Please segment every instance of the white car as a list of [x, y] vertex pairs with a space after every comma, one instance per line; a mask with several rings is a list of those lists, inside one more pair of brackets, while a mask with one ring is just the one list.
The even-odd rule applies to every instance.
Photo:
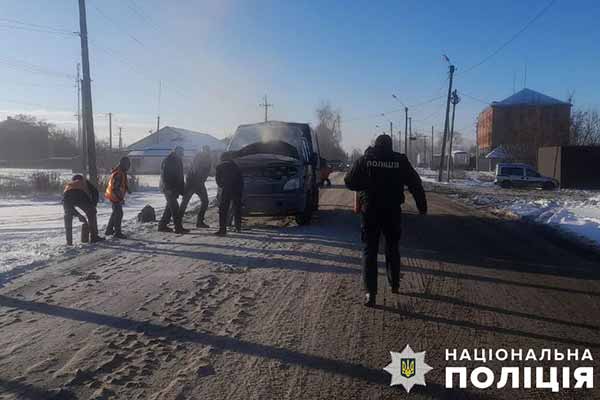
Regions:
[[496, 168], [496, 178], [494, 183], [504, 188], [519, 187], [523, 188], [530, 187], [541, 188], [545, 190], [552, 190], [558, 188], [559, 182], [554, 178], [543, 176], [532, 167], [526, 164], [508, 163], [499, 163]]

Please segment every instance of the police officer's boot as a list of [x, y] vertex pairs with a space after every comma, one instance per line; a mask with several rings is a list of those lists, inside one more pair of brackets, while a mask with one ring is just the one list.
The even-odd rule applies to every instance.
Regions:
[[366, 293], [365, 298], [364, 305], [368, 307], [372, 307], [376, 304], [375, 303], [376, 294], [372, 293]]

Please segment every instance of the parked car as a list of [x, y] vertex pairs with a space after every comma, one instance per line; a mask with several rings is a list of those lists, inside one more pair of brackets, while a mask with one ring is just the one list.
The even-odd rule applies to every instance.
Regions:
[[318, 208], [319, 186], [319, 169], [320, 159], [318, 144], [313, 142], [314, 135], [309, 125], [303, 124], [269, 121], [269, 122], [239, 126], [231, 139], [228, 150], [233, 153], [235, 161], [240, 167], [244, 176], [244, 187], [242, 213], [247, 216], [257, 215], [270, 216], [294, 216], [297, 223], [302, 225], [309, 223], [313, 213]]
[[494, 183], [504, 188], [519, 187], [532, 187], [541, 188], [545, 190], [553, 190], [559, 186], [559, 182], [554, 178], [543, 176], [532, 167], [526, 164], [508, 163], [499, 163], [496, 168], [496, 177]]

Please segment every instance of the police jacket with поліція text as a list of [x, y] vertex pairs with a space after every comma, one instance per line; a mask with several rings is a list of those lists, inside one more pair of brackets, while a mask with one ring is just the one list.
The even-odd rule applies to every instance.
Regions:
[[413, 196], [420, 214], [425, 214], [427, 210], [427, 201], [420, 177], [414, 169], [405, 155], [393, 151], [387, 148], [374, 146], [368, 149], [363, 156], [356, 160], [351, 169], [345, 176], [345, 183], [348, 189], [360, 192], [362, 208], [363, 212], [374, 208], [386, 210], [401, 206], [405, 202], [404, 189], [405, 184]]

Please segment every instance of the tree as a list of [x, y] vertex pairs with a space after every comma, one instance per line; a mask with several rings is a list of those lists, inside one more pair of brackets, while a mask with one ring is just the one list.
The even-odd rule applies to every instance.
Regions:
[[319, 143], [321, 156], [329, 160], [347, 160], [347, 155], [341, 146], [342, 137], [341, 124], [341, 116], [339, 110], [334, 110], [329, 102], [323, 102], [316, 110], [317, 117], [319, 122], [315, 130]]
[[576, 145], [600, 145], [600, 115], [597, 110], [583, 110], [579, 109], [572, 112], [571, 116], [570, 137], [570, 143]]
[[353, 163], [363, 155], [363, 152], [359, 150], [361, 149], [354, 148], [349, 156], [348, 161], [351, 163]]
[[79, 150], [77, 146], [76, 136], [76, 132], [64, 129], [51, 128], [49, 131], [49, 156], [54, 157], [73, 157], [79, 155]]

